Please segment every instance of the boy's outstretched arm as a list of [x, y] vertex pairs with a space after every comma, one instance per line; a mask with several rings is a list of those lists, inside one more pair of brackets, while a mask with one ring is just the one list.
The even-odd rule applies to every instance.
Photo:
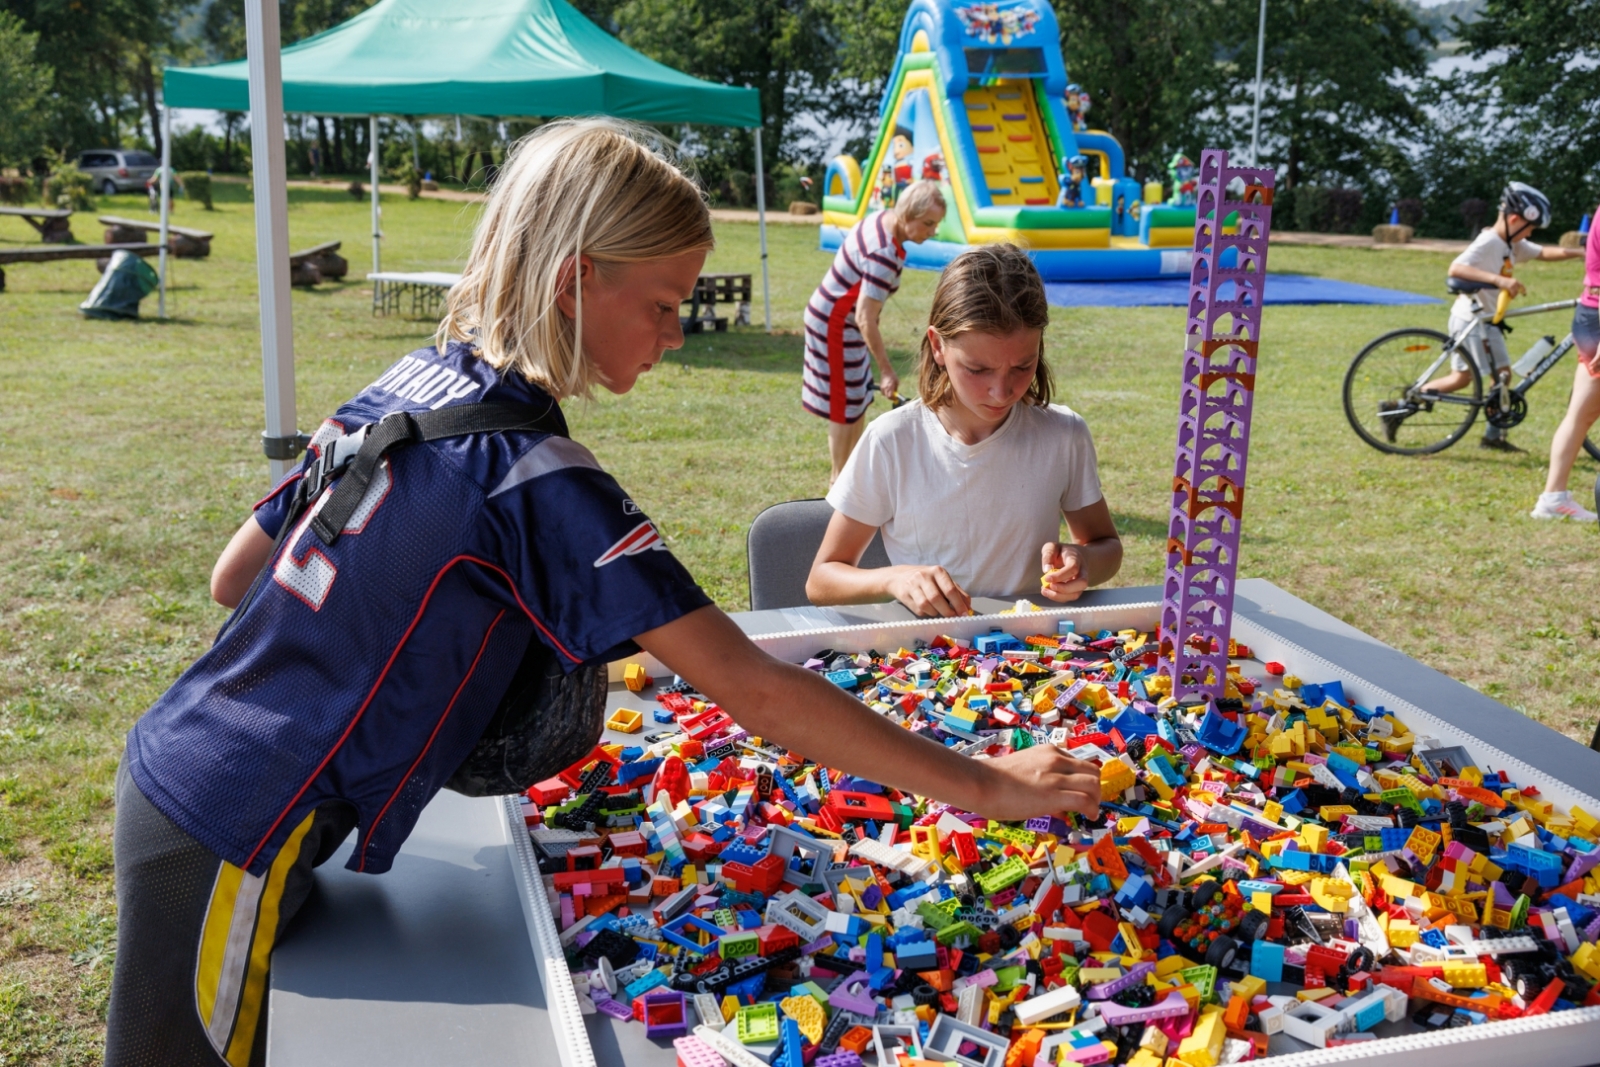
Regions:
[[996, 759], [982, 760], [959, 755], [884, 718], [812, 671], [780, 661], [757, 648], [724, 613], [707, 606], [637, 637], [637, 643], [730, 713], [745, 728], [832, 768], [943, 801], [991, 818], [1014, 820], [1074, 811], [1092, 818], [1099, 813], [1099, 769], [1091, 763], [1074, 759], [1052, 745], [1040, 745]]

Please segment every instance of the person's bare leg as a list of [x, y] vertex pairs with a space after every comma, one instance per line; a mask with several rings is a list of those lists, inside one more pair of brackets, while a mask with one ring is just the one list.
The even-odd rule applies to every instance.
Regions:
[[1422, 387], [1422, 391], [1443, 394], [1453, 393], [1466, 387], [1471, 381], [1471, 373], [1467, 370], [1453, 371], [1445, 376], [1426, 383]]
[[1545, 493], [1553, 493], [1567, 491], [1571, 470], [1583, 440], [1600, 415], [1600, 379], [1592, 378], [1581, 363], [1575, 368], [1572, 392], [1567, 411], [1552, 440]]
[[843, 423], [829, 422], [828, 427], [828, 441], [831, 464], [830, 486], [837, 480], [855, 446], [858, 442], [865, 428], [866, 420], [865, 415], [851, 423]]

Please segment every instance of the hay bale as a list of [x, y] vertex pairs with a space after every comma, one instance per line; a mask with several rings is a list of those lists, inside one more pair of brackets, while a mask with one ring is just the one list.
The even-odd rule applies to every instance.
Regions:
[[1563, 248], [1584, 248], [1587, 238], [1587, 234], [1576, 231], [1569, 231], [1562, 234], [1559, 240], [1559, 246]]
[[1372, 233], [1374, 241], [1380, 244], [1402, 244], [1409, 243], [1414, 235], [1414, 230], [1411, 226], [1382, 224], [1374, 227]]
[[816, 205], [806, 201], [792, 201], [788, 207], [788, 213], [792, 215], [803, 216], [809, 216], [817, 214], [819, 209]]

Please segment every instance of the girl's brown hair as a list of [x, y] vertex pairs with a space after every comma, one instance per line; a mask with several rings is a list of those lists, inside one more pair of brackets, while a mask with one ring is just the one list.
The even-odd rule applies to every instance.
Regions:
[[[1041, 277], [1029, 256], [1014, 244], [1004, 243], [975, 247], [955, 258], [944, 270], [936, 288], [928, 324], [946, 343], [971, 331], [1003, 336], [1021, 329], [1044, 329], [1049, 323], [1048, 302]], [[918, 386], [920, 398], [929, 409], [938, 409], [952, 402], [953, 392], [947, 370], [935, 361], [932, 342], [925, 333], [921, 345]], [[1054, 381], [1045, 358], [1042, 333], [1035, 376], [1023, 400], [1039, 406], [1049, 405]]]
[[[574, 284], [577, 257], [589, 255], [602, 279], [617, 265], [665, 258], [714, 247], [709, 212], [702, 192], [668, 155], [672, 147], [646, 127], [607, 118], [550, 122], [519, 141], [501, 171], [478, 224], [462, 279], [453, 287], [435, 342], [442, 349], [449, 340], [466, 341], [502, 374], [515, 370], [557, 399], [587, 395], [597, 380], [582, 343], [582, 284]], [[577, 320], [568, 320], [556, 307], [557, 294], [572, 284], [579, 310]]]

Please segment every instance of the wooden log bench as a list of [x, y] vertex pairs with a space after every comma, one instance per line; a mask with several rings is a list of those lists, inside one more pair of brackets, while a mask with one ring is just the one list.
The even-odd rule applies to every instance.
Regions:
[[72, 212], [68, 210], [6, 206], [0, 208], [0, 215], [20, 217], [36, 230], [44, 243], [63, 244], [70, 242], [73, 238], [70, 226], [70, 219]]
[[[0, 248], [0, 265], [11, 263], [30, 263], [74, 259], [93, 259], [97, 261], [97, 268], [103, 273], [113, 253], [121, 250], [145, 257], [157, 255], [160, 250], [160, 245], [147, 243], [116, 243], [118, 244], [74, 245], [48, 247]], [[0, 268], [0, 292], [5, 289], [5, 272]]]
[[337, 254], [342, 245], [342, 241], [332, 241], [290, 254], [291, 286], [314, 286], [325, 279], [342, 280], [348, 272], [348, 260]]
[[[99, 216], [98, 221], [105, 227], [104, 238], [107, 244], [142, 243], [148, 242], [152, 231], [159, 235], [159, 223], [146, 220], [135, 220], [117, 216]], [[173, 225], [169, 223], [169, 247], [173, 254], [181, 258], [204, 258], [209, 256], [212, 233], [196, 229]]]
[[750, 320], [750, 305], [752, 290], [752, 275], [736, 273], [713, 273], [699, 275], [690, 302], [690, 315], [679, 318], [685, 334], [714, 331], [725, 332], [729, 321], [727, 317], [717, 316], [715, 310], [718, 304], [735, 304], [735, 324], [748, 325]]

